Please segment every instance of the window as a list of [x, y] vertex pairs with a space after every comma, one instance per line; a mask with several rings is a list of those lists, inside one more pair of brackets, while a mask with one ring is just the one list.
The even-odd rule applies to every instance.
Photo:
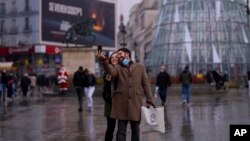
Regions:
[[145, 27], [145, 15], [143, 13], [140, 18], [141, 25], [141, 29], [144, 29]]
[[16, 10], [16, 1], [12, 1], [12, 8], [15, 8]]
[[3, 33], [4, 31], [5, 25], [5, 21], [3, 19], [0, 24], [0, 33]]
[[25, 30], [29, 30], [29, 18], [27, 16], [25, 19]]
[[0, 14], [5, 14], [5, 3], [0, 3]]
[[17, 13], [15, 12], [17, 12], [16, 1], [12, 1], [11, 4], [11, 12]]
[[16, 19], [12, 19], [11, 21], [11, 25], [12, 27], [16, 27]]
[[16, 19], [12, 19], [11, 21], [11, 25], [10, 32], [12, 34], [16, 34], [17, 32]]
[[29, 11], [29, 0], [25, 0], [25, 11]]

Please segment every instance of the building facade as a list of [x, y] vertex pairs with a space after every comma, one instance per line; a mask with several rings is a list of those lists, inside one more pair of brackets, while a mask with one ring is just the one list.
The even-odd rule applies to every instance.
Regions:
[[144, 0], [140, 3], [135, 5], [130, 11], [129, 19], [127, 25], [126, 29], [127, 31], [126, 38], [127, 48], [129, 48], [133, 53], [134, 58], [137, 62], [144, 63], [145, 57], [146, 59], [147, 55], [151, 48], [152, 35], [153, 31], [153, 24], [155, 20], [158, 13], [158, 6], [159, 4], [158, 0]]
[[154, 25], [154, 34], [152, 48], [146, 64], [152, 69], [154, 74], [159, 70], [159, 66], [163, 64], [167, 65], [169, 73], [174, 76], [177, 76], [183, 70], [184, 66], [189, 65], [193, 74], [197, 73], [201, 70], [205, 73], [210, 70], [216, 70], [220, 72], [227, 71], [231, 79], [239, 79], [243, 77], [250, 66], [249, 61], [250, 63], [250, 48], [249, 44], [250, 38], [250, 33], [245, 6], [245, 0], [184, 0], [161, 0], [160, 10], [157, 21]]
[[3, 46], [15, 46], [30, 45], [38, 43], [39, 35], [39, 0], [0, 0], [0, 44]]

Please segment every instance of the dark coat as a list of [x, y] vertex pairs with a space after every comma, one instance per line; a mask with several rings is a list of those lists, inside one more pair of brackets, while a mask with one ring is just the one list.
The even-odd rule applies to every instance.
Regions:
[[31, 81], [27, 76], [23, 76], [21, 79], [21, 81], [20, 85], [22, 88], [25, 87], [29, 87], [29, 86], [31, 82]]
[[103, 91], [102, 95], [105, 102], [104, 109], [104, 114], [106, 117], [110, 117], [111, 113], [112, 105], [112, 100], [114, 91], [117, 87], [117, 81], [116, 77], [115, 80], [113, 77], [111, 81], [106, 80], [107, 73], [106, 75], [105, 73], [103, 78], [104, 82]]
[[111, 117], [116, 119], [123, 120], [140, 121], [141, 117], [141, 106], [143, 105], [142, 101], [142, 97], [143, 93], [146, 97], [146, 101], [152, 102], [152, 94], [150, 85], [148, 77], [145, 68], [143, 64], [135, 63], [131, 64], [129, 68], [123, 67], [119, 65], [111, 66], [108, 62], [104, 62], [104, 69], [107, 73], [112, 75], [115, 78], [117, 78], [117, 87], [114, 93], [114, 95], [112, 103], [112, 108]]
[[95, 86], [96, 84], [96, 77], [95, 79], [94, 75], [90, 74], [88, 75], [84, 75], [84, 87], [86, 87]]
[[182, 71], [182, 73], [180, 75], [180, 81], [184, 84], [190, 84], [192, 81], [192, 75], [190, 71], [186, 70]]
[[222, 81], [222, 76], [218, 75], [220, 74], [215, 71], [212, 71], [213, 77], [216, 83], [220, 83], [218, 82]]
[[79, 70], [75, 72], [73, 76], [73, 83], [74, 87], [83, 87], [84, 85], [84, 77], [85, 79], [83, 72], [84, 71], [79, 71]]
[[168, 73], [164, 71], [165, 72], [160, 72], [157, 76], [156, 86], [158, 86], [160, 88], [168, 88], [166, 87], [171, 86], [171, 82], [170, 77]]

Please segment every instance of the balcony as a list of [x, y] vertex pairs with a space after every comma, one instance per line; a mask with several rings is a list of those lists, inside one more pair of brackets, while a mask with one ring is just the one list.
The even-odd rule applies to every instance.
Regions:
[[23, 29], [23, 33], [31, 33], [32, 31], [32, 27], [30, 26], [25, 26]]
[[13, 34], [18, 34], [18, 28], [16, 27], [11, 27], [10, 30], [10, 32], [8, 33]]

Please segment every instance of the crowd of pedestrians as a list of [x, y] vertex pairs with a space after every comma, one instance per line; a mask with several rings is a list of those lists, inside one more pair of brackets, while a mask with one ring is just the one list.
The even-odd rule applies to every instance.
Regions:
[[45, 75], [37, 75], [33, 73], [27, 74], [29, 73], [26, 73], [19, 75], [18, 74], [11, 71], [2, 70], [0, 73], [0, 102], [7, 101], [5, 102], [9, 102], [12, 101], [21, 97], [40, 97], [43, 95], [41, 94], [45, 92], [49, 89], [47, 88], [50, 87], [53, 80], [48, 77], [45, 77]]

